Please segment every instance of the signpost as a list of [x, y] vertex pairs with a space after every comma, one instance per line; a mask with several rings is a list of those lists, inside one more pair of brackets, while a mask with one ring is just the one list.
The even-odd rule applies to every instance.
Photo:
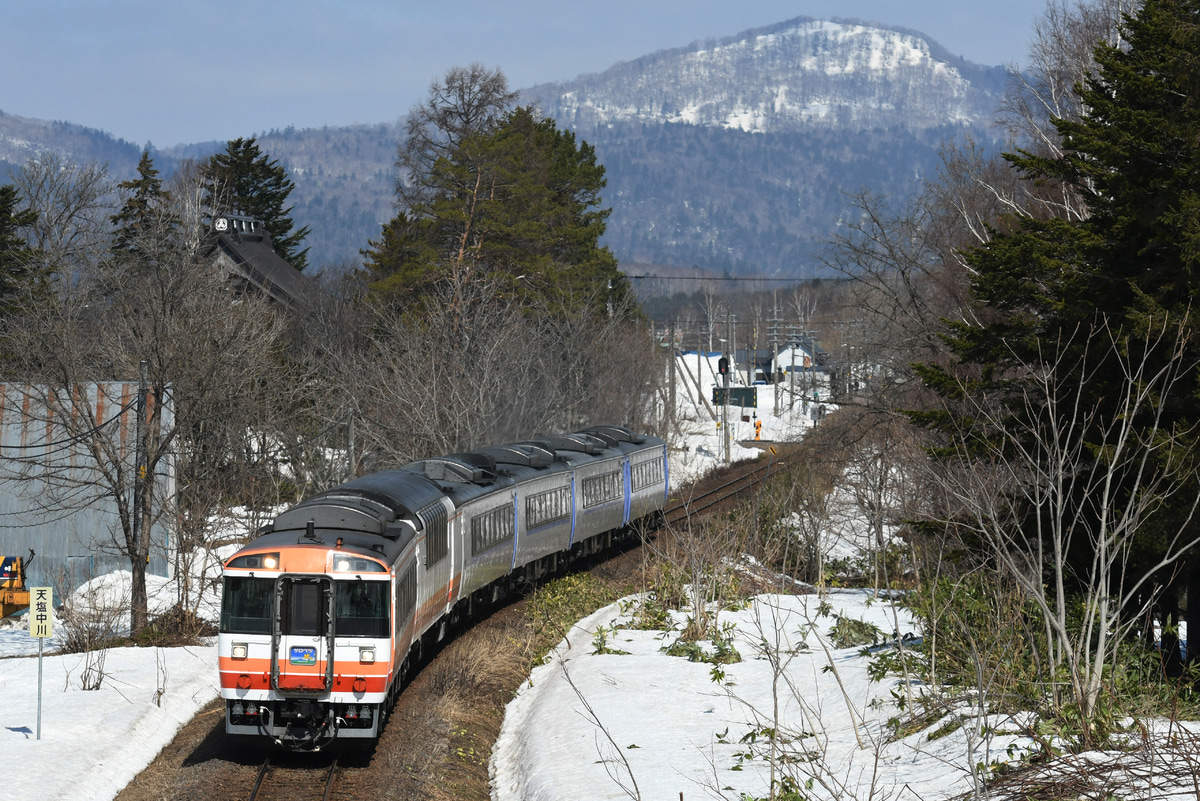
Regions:
[[51, 637], [53, 633], [53, 620], [52, 587], [33, 587], [30, 591], [31, 598], [30, 609], [28, 615], [30, 635], [39, 639], [38, 664], [37, 740], [41, 740], [41, 725], [43, 670], [43, 656], [45, 639]]

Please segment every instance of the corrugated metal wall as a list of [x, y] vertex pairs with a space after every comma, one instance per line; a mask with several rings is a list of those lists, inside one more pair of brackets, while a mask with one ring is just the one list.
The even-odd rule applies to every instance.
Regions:
[[[0, 556], [26, 556], [31, 548], [37, 554], [26, 577], [30, 586], [55, 586], [60, 592], [72, 589], [92, 578], [119, 569], [129, 570], [129, 560], [119, 554], [113, 540], [124, 542], [114, 499], [104, 493], [97, 464], [72, 434], [86, 428], [89, 414], [100, 426], [100, 434], [133, 472], [138, 382], [107, 382], [82, 385], [75, 389], [74, 407], [81, 410], [64, 426], [46, 402], [46, 387], [0, 383]], [[149, 573], [167, 577], [175, 558], [166, 514], [152, 527]], [[154, 492], [158, 508], [174, 508], [175, 486], [174, 457], [168, 457], [157, 466]], [[164, 428], [173, 425], [173, 406], [168, 398], [163, 409]], [[125, 490], [132, 501], [132, 485]]]

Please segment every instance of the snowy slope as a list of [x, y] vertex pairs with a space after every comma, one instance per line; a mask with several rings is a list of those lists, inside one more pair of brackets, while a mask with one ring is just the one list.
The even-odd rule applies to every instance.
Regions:
[[544, 109], [561, 124], [588, 131], [619, 122], [674, 123], [734, 129], [757, 133], [792, 131], [821, 124], [856, 130], [873, 127], [918, 129], [952, 122], [989, 124], [1004, 72], [998, 68], [985, 68], [957, 59], [920, 33], [868, 23], [798, 18], [780, 24], [674, 50], [661, 51], [570, 82], [537, 86], [523, 94], [540, 101]]

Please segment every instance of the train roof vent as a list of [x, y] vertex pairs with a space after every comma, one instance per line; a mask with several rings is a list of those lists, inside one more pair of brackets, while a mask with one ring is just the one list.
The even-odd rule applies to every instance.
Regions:
[[484, 465], [470, 462], [460, 459], [458, 455], [450, 457], [443, 457], [427, 459], [413, 464], [412, 467], [420, 467], [425, 476], [431, 480], [462, 483], [470, 483], [482, 485], [492, 483], [496, 476], [493, 462], [491, 470]]
[[624, 426], [608, 425], [592, 426], [582, 432], [603, 438], [610, 439], [614, 442], [628, 442], [636, 444], [640, 444], [644, 442], [643, 438], [638, 436], [634, 431]]
[[579, 452], [587, 454], [595, 454], [604, 447], [603, 443], [596, 439], [587, 435], [571, 434], [555, 434], [553, 435], [543, 435], [538, 438], [548, 443], [555, 450]]
[[542, 447], [527, 444], [517, 443], [508, 445], [489, 447], [480, 449], [476, 452], [493, 458], [497, 464], [503, 464], [527, 466], [537, 468], [546, 467], [554, 461], [554, 456], [553, 452]]
[[513, 444], [535, 448], [547, 452], [553, 458], [555, 458], [555, 449], [553, 445], [548, 439], [543, 437], [538, 439], [526, 440], [521, 441]]
[[593, 430], [583, 432], [578, 432], [574, 435], [590, 438], [598, 443], [600, 448], [614, 448], [620, 440], [606, 432]]
[[495, 458], [481, 451], [479, 452], [468, 452], [452, 454], [445, 458], [454, 459], [479, 468], [483, 470], [494, 478], [497, 475]]

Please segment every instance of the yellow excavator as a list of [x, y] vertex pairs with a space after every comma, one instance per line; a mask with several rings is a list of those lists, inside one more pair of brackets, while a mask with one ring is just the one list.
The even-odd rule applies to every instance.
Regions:
[[28, 558], [0, 556], [0, 620], [28, 608], [30, 603], [30, 593], [25, 584], [25, 572], [34, 557], [34, 553], [31, 549]]

